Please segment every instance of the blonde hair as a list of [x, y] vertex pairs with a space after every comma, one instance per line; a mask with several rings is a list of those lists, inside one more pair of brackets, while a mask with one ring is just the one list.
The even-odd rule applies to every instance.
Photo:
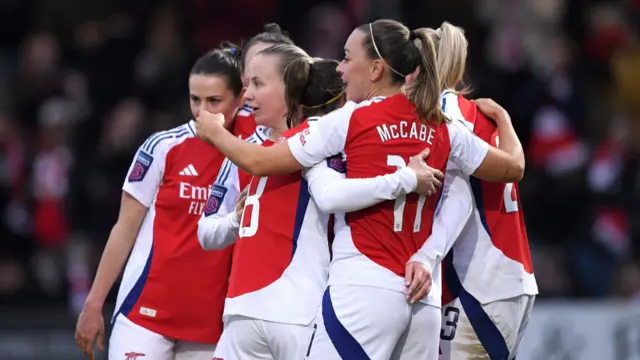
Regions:
[[[443, 22], [439, 29], [422, 28], [418, 31], [423, 32], [429, 36], [435, 44], [437, 56], [438, 76], [439, 84], [442, 89], [454, 89], [459, 84], [463, 84], [463, 78], [465, 71], [466, 62], [468, 47], [468, 43], [462, 28], [453, 25], [448, 22]], [[469, 87], [465, 86], [462, 90], [455, 91], [459, 94], [465, 95], [470, 92]]]

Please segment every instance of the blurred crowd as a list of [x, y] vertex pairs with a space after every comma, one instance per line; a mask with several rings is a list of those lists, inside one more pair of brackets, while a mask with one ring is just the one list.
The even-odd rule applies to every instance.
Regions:
[[136, 147], [151, 133], [189, 120], [187, 76], [193, 60], [225, 39], [239, 42], [260, 31], [264, 22], [277, 21], [313, 56], [341, 59], [344, 41], [355, 25], [381, 17], [400, 19], [412, 27], [437, 27], [444, 19], [465, 28], [470, 44], [467, 81], [473, 90], [472, 97], [492, 97], [508, 109], [527, 151], [527, 172], [522, 185], [523, 203], [541, 294], [550, 297], [640, 297], [640, 13], [640, 1], [516, 0], [456, 0], [446, 1], [354, 0], [326, 1], [250, 0], [225, 1], [197, 0], [166, 1], [74, 0], [0, 0], [0, 304], [66, 304], [75, 311], [83, 304], [103, 247], [117, 217], [122, 183]]

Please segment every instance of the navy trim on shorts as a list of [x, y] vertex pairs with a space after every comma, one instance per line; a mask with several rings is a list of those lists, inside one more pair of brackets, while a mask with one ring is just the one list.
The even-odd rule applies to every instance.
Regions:
[[504, 337], [495, 324], [484, 310], [480, 302], [464, 289], [462, 286], [457, 273], [453, 265], [453, 252], [450, 252], [445, 259], [445, 267], [444, 272], [449, 291], [454, 299], [458, 298], [481, 344], [487, 352], [491, 360], [508, 360], [510, 353]]
[[324, 292], [322, 303], [322, 312], [324, 325], [327, 333], [334, 347], [342, 359], [357, 360], [371, 360], [358, 342], [341, 323], [336, 314], [332, 302], [330, 292], [330, 286]]

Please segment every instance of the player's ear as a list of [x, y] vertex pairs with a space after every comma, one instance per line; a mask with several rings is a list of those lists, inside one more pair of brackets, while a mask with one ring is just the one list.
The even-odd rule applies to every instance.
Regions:
[[372, 82], [376, 82], [381, 78], [384, 66], [384, 64], [382, 60], [376, 59], [377, 60], [373, 60], [371, 65], [370, 72], [370, 81]]

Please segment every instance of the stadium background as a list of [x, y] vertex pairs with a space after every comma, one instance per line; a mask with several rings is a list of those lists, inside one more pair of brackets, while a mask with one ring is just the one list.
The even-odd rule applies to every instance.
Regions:
[[521, 359], [592, 359], [640, 360], [640, 293], [640, 39], [640, 1], [550, 0], [344, 0], [340, 1], [248, 0], [221, 1], [207, 0], [156, 1], [148, 0], [0, 0], [0, 359], [82, 359], [72, 340], [75, 317], [82, 305], [109, 232], [117, 216], [122, 180], [136, 147], [153, 131], [169, 128], [189, 119], [187, 74], [194, 59], [224, 39], [239, 41], [259, 32], [264, 22], [277, 21], [312, 55], [340, 59], [344, 40], [355, 25], [382, 17], [400, 19], [412, 27], [437, 27], [444, 19], [464, 27], [471, 45], [467, 80], [474, 90], [472, 97], [492, 97], [507, 108], [526, 147], [528, 162], [522, 193], [540, 295]]

